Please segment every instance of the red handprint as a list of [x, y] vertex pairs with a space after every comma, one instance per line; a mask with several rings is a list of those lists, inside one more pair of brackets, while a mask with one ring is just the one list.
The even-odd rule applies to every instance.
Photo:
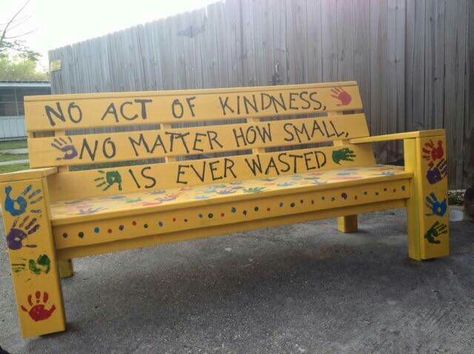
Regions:
[[352, 98], [350, 94], [341, 87], [335, 87], [337, 88], [332, 88], [331, 91], [332, 95], [330, 96], [340, 101], [340, 104], [337, 104], [337, 106], [343, 106], [347, 105], [351, 102]]
[[46, 292], [43, 293], [43, 297], [41, 299], [41, 292], [36, 290], [35, 297], [35, 303], [33, 303], [32, 297], [31, 293], [28, 297], [29, 310], [22, 305], [21, 304], [21, 309], [29, 314], [30, 317], [35, 321], [40, 321], [48, 319], [56, 309], [55, 305], [52, 305], [48, 311], [45, 307], [49, 297], [48, 293]]
[[429, 167], [433, 167], [435, 161], [443, 158], [444, 154], [443, 145], [443, 143], [440, 139], [437, 143], [437, 147], [431, 139], [429, 142], [425, 143], [423, 150], [422, 148], [423, 154], [423, 158], [429, 162]]

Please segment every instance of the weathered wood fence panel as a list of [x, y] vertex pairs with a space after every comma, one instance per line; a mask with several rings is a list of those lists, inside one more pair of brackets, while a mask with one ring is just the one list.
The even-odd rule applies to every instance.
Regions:
[[[358, 80], [372, 133], [377, 134], [419, 129], [447, 128], [451, 187], [462, 187], [474, 182], [474, 0], [228, 0], [201, 9], [51, 51], [49, 60], [61, 60], [61, 69], [52, 73], [52, 92], [59, 93], [149, 90], [242, 86], [348, 80]], [[382, 161], [394, 162], [401, 159], [401, 146], [391, 143], [378, 146], [378, 154]]]

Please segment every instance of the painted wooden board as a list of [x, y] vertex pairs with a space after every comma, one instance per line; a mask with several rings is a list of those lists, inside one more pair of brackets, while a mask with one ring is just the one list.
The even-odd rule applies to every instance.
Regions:
[[51, 176], [48, 180], [51, 190], [51, 196], [53, 200], [66, 200], [101, 195], [109, 195], [139, 191], [154, 190], [176, 187], [188, 187], [201, 184], [222, 183], [261, 177], [273, 177], [282, 175], [361, 166], [373, 166], [375, 162], [371, 147], [366, 145], [351, 145], [340, 147], [325, 147], [272, 152], [253, 155], [244, 155], [207, 159], [177, 161], [166, 163], [158, 163], [147, 165], [131, 166], [73, 172], [66, 172]]
[[95, 162], [127, 161], [170, 156], [192, 155], [210, 153], [244, 150], [256, 148], [296, 145], [362, 137], [369, 136], [367, 124], [363, 114], [286, 120], [280, 120], [242, 124], [221, 125], [190, 128], [154, 130], [150, 131], [118, 132], [102, 134], [94, 134], [37, 138], [30, 138], [28, 142], [30, 163], [33, 167], [89, 164]]
[[[323, 189], [301, 190], [294, 188], [293, 193], [268, 193], [264, 190], [251, 192], [244, 192], [247, 198], [222, 197], [214, 192], [207, 192], [208, 200], [198, 205], [181, 205], [178, 209], [168, 210], [159, 210], [148, 207], [135, 208], [140, 213], [135, 215], [128, 214], [114, 218], [112, 213], [104, 214], [92, 221], [84, 217], [71, 224], [55, 225], [53, 231], [58, 249], [105, 243], [158, 234], [162, 234], [165, 238], [167, 233], [194, 229], [196, 235], [207, 232], [195, 229], [209, 228], [224, 224], [235, 224], [235, 231], [239, 230], [239, 223], [251, 222], [260, 219], [278, 218], [286, 215], [302, 213], [313, 211], [316, 216], [319, 211], [397, 200], [404, 200], [410, 197], [409, 178], [399, 179], [395, 177], [377, 181], [377, 177], [363, 184]], [[236, 193], [240, 193], [237, 186], [231, 186], [237, 189]], [[279, 187], [285, 192], [286, 187]], [[159, 195], [154, 198], [159, 199]]]
[[[339, 188], [343, 190], [358, 184], [379, 182], [403, 178], [407, 179], [412, 175], [399, 166], [378, 165], [376, 166], [350, 168], [302, 173], [298, 174], [237, 181], [199, 186], [164, 189], [159, 189], [148, 191], [96, 197], [54, 202], [51, 206], [51, 216], [53, 225], [83, 220], [93, 216], [95, 219], [112, 215], [120, 215], [142, 213], [144, 209], [163, 210], [178, 209], [190, 206], [211, 203], [218, 203], [230, 198], [234, 200], [273, 194], [289, 194], [304, 190]], [[394, 192], [391, 188], [390, 193]]]
[[25, 111], [27, 131], [61, 130], [113, 126], [124, 126], [163, 123], [176, 123], [234, 119], [250, 117], [269, 117], [277, 115], [305, 115], [317, 112], [331, 111], [360, 110], [362, 105], [358, 87], [354, 82], [336, 83], [237, 88], [229, 89], [175, 91], [118, 93], [112, 94], [89, 94], [58, 96], [36, 96], [25, 98]]
[[410, 256], [415, 259], [426, 259], [442, 257], [449, 255], [450, 246], [449, 235], [449, 214], [447, 198], [448, 188], [448, 180], [447, 176], [448, 170], [446, 158], [446, 141], [444, 135], [434, 137], [428, 137], [413, 139], [407, 142], [406, 148], [407, 152], [405, 158], [408, 169], [415, 171], [415, 177], [413, 182], [414, 194], [408, 205], [409, 221], [409, 235], [418, 235], [418, 237], [412, 237], [409, 243]]
[[23, 337], [31, 337], [65, 330], [65, 319], [54, 242], [51, 230], [50, 219], [47, 202], [47, 185], [40, 179], [35, 179], [16, 182], [0, 183], [0, 199], [2, 203], [5, 233], [17, 303], [17, 309]]

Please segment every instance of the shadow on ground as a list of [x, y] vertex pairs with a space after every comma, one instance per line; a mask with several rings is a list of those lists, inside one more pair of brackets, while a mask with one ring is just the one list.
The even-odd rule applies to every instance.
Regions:
[[0, 346], [12, 353], [303, 353], [412, 353], [439, 352], [468, 353], [474, 346], [474, 224], [469, 222], [452, 223], [452, 257], [418, 264], [407, 259], [404, 212], [385, 212], [363, 216], [360, 223], [361, 231], [355, 234], [338, 234], [334, 221], [315, 222], [224, 237], [75, 260], [75, 277], [62, 282], [68, 323], [68, 332], [22, 341], [19, 332], [4, 241], [0, 253]]

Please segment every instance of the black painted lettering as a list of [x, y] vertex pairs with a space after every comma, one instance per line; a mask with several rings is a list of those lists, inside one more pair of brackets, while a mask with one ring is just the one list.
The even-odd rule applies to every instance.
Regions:
[[279, 113], [278, 106], [284, 111], [286, 111], [287, 110], [283, 95], [284, 94], [279, 93], [280, 101], [274, 96], [273, 95], [271, 96], [272, 100], [272, 103], [274, 107], [275, 112], [278, 113]]
[[238, 178], [237, 177], [233, 169], [235, 164], [236, 163], [232, 160], [228, 158], [224, 158], [224, 177], [225, 179], [228, 175], [228, 171], [229, 172], [233, 175], [234, 178]]
[[269, 162], [265, 171], [265, 175], [267, 175], [269, 174], [271, 169], [273, 169], [277, 175], [280, 175], [280, 173], [276, 165], [275, 161], [273, 157], [270, 157], [270, 158]]
[[348, 134], [344, 131], [338, 132], [338, 131], [333, 122], [334, 121], [329, 121], [329, 123], [332, 127], [334, 132], [335, 132], [336, 136], [339, 137], [345, 135], [347, 138]]
[[79, 123], [82, 119], [82, 113], [81, 109], [75, 102], [71, 102], [68, 106], [68, 114], [71, 121], [75, 123]]
[[[266, 110], [271, 107], [272, 103], [272, 96], [266, 93], [262, 93], [261, 96], [261, 109], [262, 111]], [[265, 104], [265, 99], [267, 99], [267, 101]]]
[[184, 108], [182, 104], [179, 100], [180, 99], [175, 99], [172, 104], [172, 113], [174, 117], [178, 119], [183, 117], [184, 113]]
[[325, 132], [327, 137], [329, 138], [335, 136], [336, 134], [334, 132], [332, 133], [329, 132], [325, 121], [322, 121], [322, 126], [323, 124], [324, 130]]
[[56, 109], [48, 105], [45, 105], [45, 111], [49, 121], [50, 126], [51, 126], [55, 127], [56, 123], [53, 118], [54, 117], [55, 117], [61, 121], [64, 122], [66, 121], [62, 108], [59, 102], [56, 102]]
[[193, 147], [193, 151], [201, 151], [199, 152], [205, 151], [201, 148], [197, 147], [197, 144], [202, 143], [202, 139], [199, 137], [205, 137], [208, 135], [206, 134], [200, 133], [196, 133], [195, 135]]
[[85, 151], [88, 153], [89, 157], [92, 161], [95, 161], [98, 145], [98, 141], [96, 139], [94, 142], [94, 146], [92, 151], [87, 140], [84, 138], [83, 140], [82, 147], [81, 147], [79, 159], [83, 160], [84, 152]]
[[138, 114], [130, 115], [132, 116], [126, 115], [125, 108], [126, 106], [133, 105], [133, 102], [129, 101], [124, 101], [120, 106], [120, 113], [123, 118], [127, 120], [136, 120], [134, 119], [138, 118]]
[[[206, 173], [205, 175], [206, 169], [206, 165], [207, 165], [206, 161], [204, 161], [201, 163], [202, 167], [201, 171], [199, 171], [195, 168], [194, 164], [191, 164], [190, 166], [193, 170], [199, 179], [203, 182], [205, 181], [205, 179]], [[197, 162], [196, 164], [198, 164]]]
[[187, 97], [186, 99], [189, 109], [191, 112], [192, 117], [195, 117], [195, 113], [194, 111], [195, 105], [192, 101], [196, 99], [196, 96], [191, 96], [193, 97]]
[[138, 189], [141, 189], [141, 186], [138, 181], [132, 169], [128, 169], [128, 171], [134, 182]]
[[153, 153], [154, 153], [155, 149], [159, 147], [160, 147], [163, 153], [167, 153], [167, 150], [163, 142], [160, 134], [157, 134], [155, 141], [152, 148], [151, 148], [150, 152]]
[[310, 165], [311, 162], [313, 162], [313, 158], [314, 154], [313, 152], [308, 152], [303, 154], [304, 158], [304, 161], [306, 166], [306, 170], [308, 171], [316, 169], [316, 165]]
[[238, 148], [239, 147], [241, 146], [240, 141], [242, 142], [242, 145], [247, 146], [247, 144], [242, 127], [238, 127], [240, 128], [234, 128], [233, 130], [234, 138]]
[[294, 125], [291, 123], [285, 123], [283, 127], [284, 131], [287, 133], [288, 137], [285, 137], [284, 140], [288, 142], [290, 142], [294, 141], [295, 137], [293, 133], [294, 129]]
[[145, 149], [146, 153], [150, 153], [150, 150], [148, 145], [142, 133], [140, 133], [139, 136], [138, 141], [136, 140], [131, 136], [128, 137], [130, 143], [134, 151], [136, 157], [140, 156], [141, 154], [139, 153], [143, 150], [137, 150], [137, 146], [140, 147], [144, 146], [142, 147]]
[[268, 122], [266, 126], [256, 126], [257, 131], [263, 143], [266, 143], [268, 139], [269, 142], [273, 141], [272, 140], [271, 126]]
[[221, 107], [223, 115], [226, 115], [228, 110], [232, 113], [234, 113], [234, 109], [231, 109], [233, 108], [229, 106], [228, 101], [229, 101], [229, 97], [225, 97], [224, 99], [220, 96], [218, 96]]
[[299, 108], [298, 107], [294, 105], [294, 101], [295, 102], [297, 97], [299, 97], [299, 93], [290, 93], [289, 96], [289, 109], [292, 110], [299, 110]]
[[209, 139], [209, 143], [211, 150], [214, 150], [214, 146], [213, 143], [214, 143], [222, 148], [223, 148], [223, 146], [218, 140], [218, 136], [217, 132], [213, 131], [207, 131], [208, 139]]
[[151, 168], [152, 167], [148, 166], [141, 169], [141, 174], [143, 178], [149, 181], [149, 184], [146, 184], [144, 185], [145, 189], [153, 188], [156, 184], [157, 182], [155, 178], [151, 175], [148, 175], [146, 172], [151, 170]]
[[298, 173], [298, 159], [302, 159], [303, 157], [304, 156], [300, 155], [289, 154], [288, 156], [292, 158], [293, 158], [293, 173]]
[[109, 159], [115, 157], [116, 153], [116, 148], [115, 144], [110, 137], [109, 137], [105, 139], [102, 146], [102, 151], [104, 156]]
[[147, 111], [147, 107], [146, 105], [152, 102], [152, 99], [135, 99], [134, 101], [135, 103], [139, 103], [141, 107], [141, 111], [140, 109], [142, 119], [146, 120], [148, 116]]
[[327, 159], [325, 153], [321, 151], [316, 151], [314, 152], [316, 159], [317, 163], [317, 167], [320, 168], [326, 165]]
[[281, 172], [285, 173], [286, 172], [290, 171], [291, 167], [289, 163], [286, 161], [287, 153], [280, 153], [277, 158], [278, 158], [278, 160], [281, 164], [285, 165], [285, 168], [281, 168]]
[[[243, 96], [243, 98], [245, 110], [247, 114], [251, 113], [258, 113], [258, 109], [255, 95], [254, 94], [251, 96], [252, 100], [248, 97], [247, 96]], [[249, 109], [250, 106], [252, 108], [252, 112]]]
[[184, 169], [189, 168], [189, 165], [180, 165], [182, 164], [178, 165], [178, 170], [176, 182], [182, 184], [188, 184], [188, 182], [186, 181], [181, 180], [181, 175], [185, 175], [185, 173]]
[[217, 175], [216, 176], [216, 172], [218, 171], [218, 168], [214, 165], [219, 165], [221, 162], [221, 160], [217, 160], [209, 163], [210, 170], [211, 172], [211, 176], [213, 181], [222, 179], [224, 177]]
[[259, 155], [254, 156], [256, 157], [251, 157], [250, 160], [252, 161], [249, 161], [249, 158], [245, 158], [244, 160], [254, 176], [257, 176], [257, 171], [260, 173], [258, 174], [262, 174], [262, 167], [260, 157]]
[[116, 122], [119, 122], [119, 119], [116, 108], [114, 102], [110, 103], [102, 117], [101, 120], [104, 120], [108, 115], [112, 115]]
[[315, 110], [316, 111], [321, 109], [322, 108], [322, 104], [317, 98], [317, 92], [313, 92], [311, 93], [310, 93], [309, 97], [312, 102], [316, 104], [316, 105], [313, 106], [313, 110]]
[[300, 92], [300, 99], [306, 104], [303, 106], [301, 106], [301, 109], [305, 110], [310, 108], [311, 106], [311, 104], [308, 97], [308, 93], [307, 91], [304, 91]]

